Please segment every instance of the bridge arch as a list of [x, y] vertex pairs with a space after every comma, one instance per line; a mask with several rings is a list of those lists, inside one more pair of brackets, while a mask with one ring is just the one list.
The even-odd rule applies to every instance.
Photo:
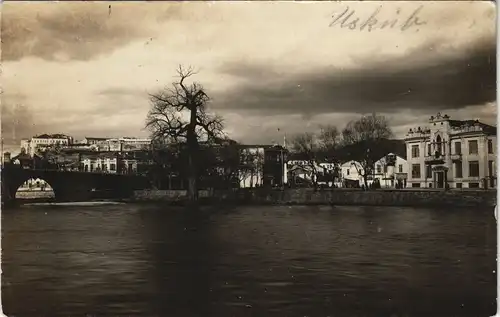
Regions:
[[36, 177], [29, 178], [18, 186], [12, 196], [16, 199], [26, 199], [49, 198], [55, 198], [55, 192], [53, 187], [48, 180], [47, 182], [44, 178]]

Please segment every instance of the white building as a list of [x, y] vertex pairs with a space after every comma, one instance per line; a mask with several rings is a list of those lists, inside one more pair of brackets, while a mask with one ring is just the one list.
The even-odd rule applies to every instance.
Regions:
[[136, 138], [132, 137], [110, 138], [85, 137], [83, 141], [86, 145], [92, 145], [97, 147], [99, 151], [112, 151], [116, 152], [125, 151], [129, 151], [147, 149], [150, 147], [152, 140], [149, 138]]
[[406, 182], [408, 171], [408, 163], [406, 159], [394, 153], [390, 153], [375, 162], [374, 167], [374, 180], [377, 180], [382, 188], [392, 188], [401, 186], [401, 188], [406, 187]]
[[436, 117], [432, 116], [429, 120], [429, 127], [425, 128], [410, 129], [405, 138], [407, 149], [407, 159], [409, 166], [408, 187], [459, 188], [489, 188], [496, 187], [496, 127], [482, 123], [477, 120], [450, 120], [449, 116], [438, 113]]
[[98, 153], [94, 154], [83, 154], [81, 157], [81, 162], [83, 166], [83, 171], [87, 172], [113, 173], [112, 174], [118, 173], [119, 168], [120, 158], [114, 153]]
[[[341, 177], [340, 184], [336, 184], [341, 187], [346, 186], [346, 182], [357, 184], [357, 186], [361, 186], [364, 182], [362, 175], [364, 170], [362, 166], [359, 162], [352, 160], [342, 164], [340, 167]], [[370, 184], [370, 180], [369, 182], [368, 186]]]
[[63, 147], [68, 145], [72, 143], [73, 138], [69, 136], [62, 134], [44, 134], [35, 136], [30, 139], [25, 139], [21, 140], [21, 150], [24, 149], [25, 153], [32, 156], [38, 152], [55, 146], [59, 146]]

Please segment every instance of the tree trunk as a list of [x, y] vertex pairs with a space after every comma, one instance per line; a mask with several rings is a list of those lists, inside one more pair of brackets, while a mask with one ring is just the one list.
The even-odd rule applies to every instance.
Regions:
[[188, 201], [192, 204], [198, 202], [198, 195], [197, 172], [197, 164], [196, 160], [198, 148], [198, 142], [196, 132], [196, 119], [197, 109], [191, 109], [190, 118], [190, 122], [187, 133], [187, 139], [188, 161], [188, 191], [187, 189]]
[[363, 176], [364, 183], [365, 189], [366, 190], [368, 190], [369, 189], [368, 184], [368, 177], [366, 176], [369, 176], [365, 173]]
[[196, 165], [194, 160], [194, 152], [193, 154], [191, 150], [188, 158], [189, 169], [188, 188], [187, 193], [189, 202], [193, 203], [197, 201], [198, 201], [198, 193], [196, 169]]

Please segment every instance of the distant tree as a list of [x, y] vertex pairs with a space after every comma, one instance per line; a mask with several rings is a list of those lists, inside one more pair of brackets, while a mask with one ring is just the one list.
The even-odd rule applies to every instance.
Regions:
[[171, 87], [168, 87], [154, 94], [150, 94], [151, 108], [147, 116], [146, 122], [146, 126], [152, 133], [153, 140], [162, 140], [162, 142], [184, 144], [187, 152], [188, 178], [188, 197], [191, 202], [198, 201], [198, 162], [199, 146], [200, 142], [216, 142], [223, 138], [223, 122], [221, 117], [211, 114], [207, 112], [207, 105], [210, 100], [203, 87], [198, 83], [187, 84], [186, 80], [195, 74], [192, 68], [185, 69], [180, 65], [177, 71], [179, 77], [178, 81], [172, 83]]
[[294, 135], [291, 140], [291, 146], [292, 152], [296, 154], [306, 162], [305, 167], [310, 170], [311, 180], [315, 189], [317, 188], [318, 169], [317, 168], [318, 157], [321, 150], [321, 146], [316, 134], [309, 132], [305, 132], [298, 134]]
[[326, 155], [330, 154], [333, 156], [334, 152], [337, 148], [341, 141], [341, 134], [336, 126], [330, 125], [325, 126], [320, 126], [320, 131], [318, 135], [318, 139], [320, 148], [328, 154]]
[[240, 162], [238, 170], [238, 176], [240, 183], [245, 180], [249, 178], [250, 180], [250, 188], [256, 187], [255, 179], [261, 172], [263, 168], [264, 157], [262, 152], [256, 151], [254, 149], [244, 148], [240, 150], [239, 160]]
[[339, 172], [340, 157], [337, 153], [341, 144], [342, 139], [341, 134], [337, 127], [332, 125], [327, 125], [325, 126], [320, 126], [320, 131], [318, 135], [319, 147], [320, 154], [324, 159], [330, 163], [333, 163], [335, 167], [333, 171], [333, 177], [337, 176]]
[[339, 152], [345, 161], [352, 160], [357, 162], [362, 166], [354, 165], [358, 172], [363, 178], [365, 186], [367, 186], [368, 176], [373, 175], [373, 169], [376, 161], [388, 154], [390, 141], [389, 139], [393, 135], [387, 119], [383, 116], [374, 113], [370, 115], [365, 115], [358, 119], [348, 123], [342, 131], [343, 147]]
[[[164, 143], [159, 140], [155, 140], [151, 145], [151, 156], [152, 164], [149, 165], [146, 173], [151, 181], [154, 188], [162, 189], [163, 188], [172, 188], [172, 178], [178, 176], [181, 171], [179, 169], [179, 159], [180, 153], [178, 144], [171, 144], [170, 146]], [[126, 173], [125, 165], [121, 163], [120, 167], [122, 172]]]

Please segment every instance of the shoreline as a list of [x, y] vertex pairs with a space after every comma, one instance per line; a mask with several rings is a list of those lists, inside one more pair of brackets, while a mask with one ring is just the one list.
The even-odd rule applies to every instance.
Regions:
[[[441, 208], [460, 207], [496, 207], [497, 190], [449, 190], [445, 191], [433, 189], [382, 189], [363, 191], [359, 189], [324, 189], [315, 191], [308, 188], [298, 189], [247, 189], [235, 191], [224, 190], [200, 191], [200, 197], [196, 205], [201, 206], [331, 206], [388, 206]], [[59, 202], [52, 198], [17, 199], [9, 203], [2, 202], [2, 208], [9, 208], [17, 206], [50, 206], [84, 204], [89, 206], [96, 205], [128, 203], [135, 204], [150, 204], [170, 206], [188, 206], [189, 202], [186, 198], [186, 192], [182, 190], [136, 190], [131, 197], [126, 198], [92, 199], [85, 201]]]
[[[326, 205], [341, 206], [391, 206], [414, 207], [495, 207], [497, 202], [497, 190], [461, 190], [411, 189], [381, 189], [365, 191], [358, 189], [324, 189], [315, 191], [307, 188], [300, 189], [259, 189], [232, 191], [200, 191], [199, 205], [278, 205], [291, 206], [295, 205], [316, 206]], [[178, 205], [182, 206], [188, 203], [185, 197], [185, 191], [171, 190], [136, 190], [132, 198], [122, 200], [133, 203], [162, 203], [166, 205]]]

